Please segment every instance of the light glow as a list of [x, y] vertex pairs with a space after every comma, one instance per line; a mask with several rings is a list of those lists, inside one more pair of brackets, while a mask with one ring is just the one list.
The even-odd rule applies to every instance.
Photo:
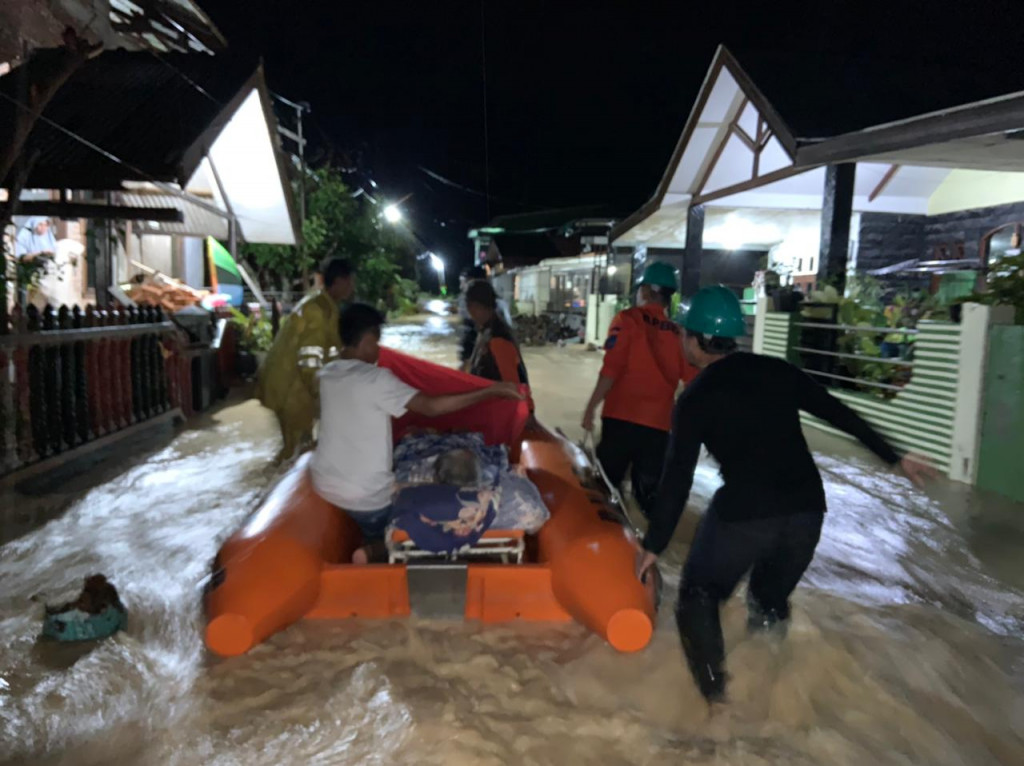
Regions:
[[399, 223], [403, 217], [401, 210], [394, 204], [389, 204], [384, 208], [383, 213], [385, 219], [388, 223], [395, 224]]

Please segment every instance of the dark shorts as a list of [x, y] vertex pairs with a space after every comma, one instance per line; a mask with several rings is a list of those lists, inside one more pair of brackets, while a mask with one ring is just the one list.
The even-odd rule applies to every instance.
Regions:
[[346, 511], [347, 515], [355, 521], [363, 536], [363, 542], [368, 543], [383, 540], [385, 535], [386, 529], [391, 519], [393, 510], [390, 505], [382, 509], [374, 511]]

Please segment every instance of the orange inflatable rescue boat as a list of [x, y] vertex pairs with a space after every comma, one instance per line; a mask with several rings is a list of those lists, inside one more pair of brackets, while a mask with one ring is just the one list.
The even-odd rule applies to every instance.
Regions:
[[[481, 432], [489, 444], [505, 443], [541, 493], [551, 517], [535, 536], [518, 531], [487, 530], [472, 556], [442, 559], [447, 566], [465, 567], [465, 619], [493, 623], [513, 621], [578, 621], [623, 653], [642, 650], [651, 638], [656, 611], [654, 587], [641, 584], [634, 574], [639, 543], [603, 486], [594, 485], [592, 467], [578, 448], [529, 419], [527, 403], [493, 399], [456, 414], [427, 420], [411, 413], [394, 422], [395, 441], [414, 428]], [[410, 551], [411, 543], [399, 531], [388, 547], [406, 552], [386, 564], [354, 565], [348, 562], [361, 541], [358, 528], [346, 515], [314, 493], [308, 472], [309, 454], [301, 457], [217, 553], [206, 594], [206, 646], [221, 656], [239, 655], [302, 618], [396, 618], [411, 615], [416, 605], [410, 601], [409, 570], [430, 561]], [[488, 381], [383, 348], [380, 363], [420, 390], [430, 394], [458, 393], [489, 385]]]

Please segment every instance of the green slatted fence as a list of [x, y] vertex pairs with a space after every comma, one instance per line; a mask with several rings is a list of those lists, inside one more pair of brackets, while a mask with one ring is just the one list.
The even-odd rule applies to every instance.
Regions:
[[[870, 393], [832, 388], [831, 392], [858, 412], [900, 449], [924, 456], [951, 478], [972, 483], [976, 479], [982, 387], [982, 369], [991, 315], [987, 307], [969, 304], [965, 307], [961, 324], [920, 322], [916, 335], [913, 361], [898, 363], [912, 370], [910, 381], [902, 387], [860, 381], [866, 385], [897, 391], [891, 398], [881, 398]], [[797, 348], [798, 329], [802, 321], [799, 315], [767, 311], [766, 302], [760, 302], [754, 336], [754, 351], [800, 363]], [[819, 420], [802, 412], [801, 416], [806, 424], [828, 432], [846, 436]], [[837, 332], [850, 332], [864, 329], [835, 325]], [[819, 372], [817, 380], [827, 382]]]

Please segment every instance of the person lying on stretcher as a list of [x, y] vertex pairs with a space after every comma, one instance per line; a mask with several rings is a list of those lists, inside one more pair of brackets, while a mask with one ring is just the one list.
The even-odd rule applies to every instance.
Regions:
[[395, 468], [399, 490], [393, 502], [395, 527], [407, 533], [419, 550], [449, 553], [474, 545], [489, 528], [500, 530], [521, 530], [535, 534], [550, 516], [537, 489], [520, 468], [509, 468], [506, 447], [485, 445], [481, 433], [431, 434], [421, 433], [406, 437], [397, 446]]
[[[492, 398], [523, 399], [515, 384], [500, 383], [465, 394], [429, 396], [399, 380], [390, 370], [377, 366], [383, 315], [371, 306], [356, 303], [343, 311], [340, 318], [341, 358], [325, 366], [319, 375], [321, 411], [319, 440], [311, 463], [311, 476], [314, 489], [324, 499], [344, 510], [358, 524], [366, 544], [381, 539], [392, 517], [391, 498], [396, 485], [392, 467], [392, 418], [402, 416], [407, 410], [433, 417], [455, 412]], [[358, 551], [352, 560], [357, 563], [366, 561], [367, 551]]]

